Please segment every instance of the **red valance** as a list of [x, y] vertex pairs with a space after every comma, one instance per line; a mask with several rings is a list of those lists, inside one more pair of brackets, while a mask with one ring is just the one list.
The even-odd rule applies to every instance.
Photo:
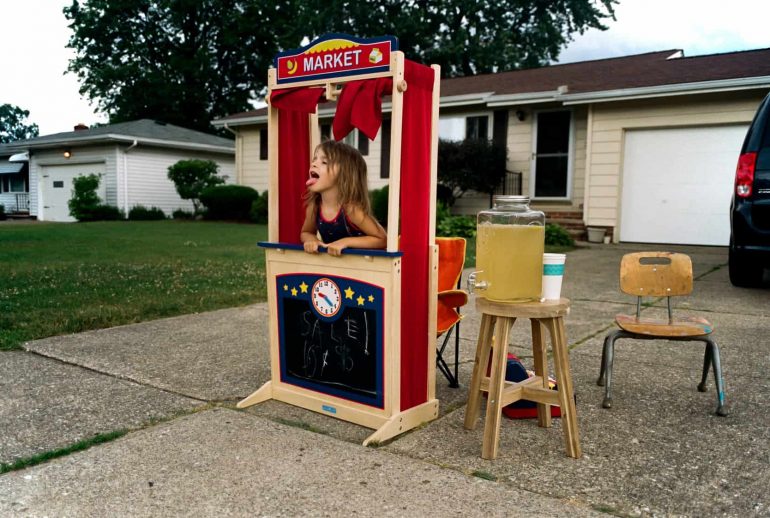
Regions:
[[381, 97], [392, 92], [392, 78], [380, 78], [367, 80], [351, 81], [344, 86], [337, 101], [337, 107], [333, 123], [333, 132], [335, 140], [340, 141], [354, 128], [360, 129], [370, 140], [374, 140], [381, 126], [382, 116]]

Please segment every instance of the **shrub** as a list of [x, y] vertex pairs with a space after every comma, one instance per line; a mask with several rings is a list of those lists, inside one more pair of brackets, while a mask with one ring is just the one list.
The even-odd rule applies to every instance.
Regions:
[[146, 221], [151, 220], [162, 220], [166, 219], [165, 213], [162, 209], [155, 207], [147, 208], [142, 205], [136, 205], [129, 211], [128, 218], [130, 220], [138, 221], [142, 220]]
[[549, 224], [551, 223], [545, 225], [545, 244], [553, 246], [574, 246], [574, 240], [570, 234], [562, 227], [557, 224]]
[[123, 211], [117, 207], [104, 204], [99, 204], [94, 209], [92, 213], [92, 221], [112, 221], [125, 219], [125, 215]]
[[2, 204], [0, 204], [0, 220], [5, 220], [6, 218], [5, 210], [5, 206]]
[[438, 150], [438, 183], [443, 186], [439, 191], [442, 201], [447, 202], [450, 206], [468, 190], [472, 190], [482, 193], [492, 194], [502, 181], [506, 173], [507, 148], [503, 146], [484, 139], [467, 139], [460, 142], [440, 140]]
[[177, 209], [172, 212], [172, 219], [191, 220], [195, 218], [193, 212], [181, 209]]
[[215, 220], [249, 220], [251, 208], [254, 201], [260, 197], [259, 193], [251, 187], [236, 185], [220, 185], [205, 188], [200, 195], [200, 201], [207, 209], [207, 218]]
[[370, 191], [370, 199], [372, 211], [374, 216], [384, 228], [387, 226], [388, 212], [388, 206], [389, 192], [387, 184], [385, 187]]
[[170, 180], [174, 182], [177, 192], [182, 199], [188, 199], [192, 201], [194, 208], [194, 214], [198, 213], [202, 202], [201, 197], [203, 191], [211, 187], [225, 183], [225, 178], [217, 176], [218, 166], [214, 161], [208, 160], [191, 159], [180, 161], [169, 167], [167, 175]]
[[97, 191], [100, 181], [100, 176], [96, 174], [90, 174], [77, 177], [73, 179], [73, 183], [72, 196], [68, 203], [70, 215], [79, 221], [95, 221], [95, 213], [100, 203]]
[[473, 216], [451, 215], [449, 208], [445, 203], [439, 202], [436, 208], [436, 235], [443, 237], [459, 237], [472, 238], [476, 236], [476, 220]]
[[250, 220], [255, 223], [264, 224], [268, 222], [268, 191], [264, 191], [259, 197], [253, 201], [250, 212]]

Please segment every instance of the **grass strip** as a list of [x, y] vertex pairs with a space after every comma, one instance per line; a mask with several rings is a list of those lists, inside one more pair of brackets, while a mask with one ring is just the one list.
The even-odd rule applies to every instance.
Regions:
[[0, 350], [19, 349], [23, 342], [35, 339], [218, 309], [241, 306], [266, 300], [266, 281], [264, 267], [264, 251], [255, 245], [266, 237], [266, 226], [215, 222], [130, 222], [122, 221], [67, 224], [8, 225], [0, 228], [0, 263], [3, 267], [0, 288]]
[[79, 441], [69, 446], [35, 455], [27, 458], [19, 459], [11, 463], [4, 463], [0, 464], [0, 475], [13, 471], [24, 469], [30, 467], [76, 452], [85, 450], [96, 445], [112, 441], [123, 436], [128, 433], [128, 430], [120, 430], [102, 434], [98, 434], [91, 438]]

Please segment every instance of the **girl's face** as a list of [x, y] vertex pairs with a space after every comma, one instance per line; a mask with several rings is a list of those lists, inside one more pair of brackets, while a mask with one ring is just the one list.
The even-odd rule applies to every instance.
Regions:
[[309, 171], [309, 178], [306, 183], [308, 190], [317, 193], [321, 193], [335, 186], [337, 175], [337, 168], [330, 166], [329, 161], [322, 149], [317, 149], [314, 154]]

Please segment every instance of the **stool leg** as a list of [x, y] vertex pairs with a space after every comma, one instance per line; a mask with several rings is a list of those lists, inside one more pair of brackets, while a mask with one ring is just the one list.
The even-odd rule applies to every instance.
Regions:
[[505, 374], [507, 362], [507, 354], [509, 330], [515, 319], [510, 317], [497, 317], [494, 329], [494, 339], [492, 363], [484, 428], [482, 451], [482, 458], [489, 460], [495, 459], [498, 453], [499, 437], [502, 414], [502, 398], [505, 381]]
[[[546, 349], [546, 344], [543, 335], [542, 324], [536, 319], [531, 319], [532, 338], [535, 374], [541, 377], [543, 388], [549, 389], [548, 378], [548, 369]], [[537, 403], [538, 426], [543, 427], [551, 427], [551, 405]]]
[[570, 368], [566, 336], [562, 317], [541, 319], [549, 330], [554, 358], [554, 368], [559, 386], [558, 390], [562, 417], [562, 425], [564, 429], [564, 437], [568, 456], [575, 458], [580, 458], [582, 454], [580, 446], [573, 387]]
[[469, 430], [475, 429], [478, 420], [482, 393], [481, 388], [481, 381], [485, 377], [488, 364], [491, 346], [493, 327], [496, 317], [483, 313], [481, 322], [476, 350], [474, 366], [469, 390], [464, 423], [464, 427]]

